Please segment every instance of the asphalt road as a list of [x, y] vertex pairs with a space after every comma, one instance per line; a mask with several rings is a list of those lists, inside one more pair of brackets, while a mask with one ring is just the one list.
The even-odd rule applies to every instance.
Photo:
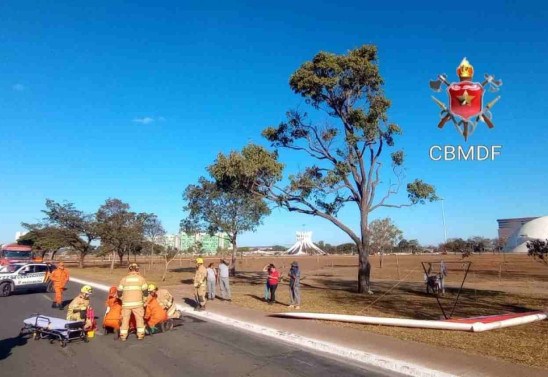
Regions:
[[[57, 343], [51, 344], [46, 340], [34, 340], [29, 337], [20, 337], [19, 332], [25, 319], [37, 312], [63, 318], [67, 312], [51, 308], [52, 293], [35, 292], [18, 294], [0, 298], [0, 375], [53, 377], [62, 376], [88, 377], [129, 376], [135, 377], [146, 376], [160, 377], [165, 376], [258, 376], [262, 377], [303, 376], [325, 377], [340, 376], [396, 376], [391, 373], [374, 369], [365, 369], [361, 367], [299, 349], [293, 346], [267, 338], [263, 338], [189, 316], [183, 317], [183, 324], [169, 332], [146, 337], [144, 341], [138, 341], [132, 334], [126, 343], [114, 340], [113, 335], [103, 335], [100, 330], [89, 343], [71, 343], [64, 349]], [[106, 294], [96, 290], [92, 298], [92, 304], [101, 322]], [[79, 286], [71, 283], [63, 296], [67, 303], [77, 294]]]

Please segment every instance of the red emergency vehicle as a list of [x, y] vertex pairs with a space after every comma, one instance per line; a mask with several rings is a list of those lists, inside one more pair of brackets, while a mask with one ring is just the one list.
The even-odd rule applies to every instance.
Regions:
[[24, 245], [20, 245], [16, 243], [12, 243], [3, 245], [0, 249], [0, 265], [5, 265], [13, 263], [22, 262], [32, 262], [33, 258], [32, 247]]

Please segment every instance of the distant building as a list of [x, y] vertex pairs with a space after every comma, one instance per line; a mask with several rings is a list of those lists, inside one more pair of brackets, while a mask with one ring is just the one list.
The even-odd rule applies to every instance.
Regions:
[[179, 235], [167, 234], [163, 237], [163, 246], [178, 249], [180, 250], [181, 248]]
[[[502, 224], [506, 226], [501, 234], [508, 234], [509, 229], [513, 230], [505, 239], [507, 240], [502, 252], [524, 253], [528, 252], [527, 246], [527, 241], [529, 241], [537, 239], [544, 240], [548, 239], [548, 216], [542, 216], [544, 217], [512, 219], [499, 220], [499, 237], [501, 233], [501, 221], [507, 221]], [[531, 219], [528, 221], [522, 221], [527, 219]]]
[[498, 231], [499, 239], [507, 240], [518, 230], [525, 224], [530, 221], [537, 219], [539, 217], [524, 217], [522, 218], [517, 218], [501, 219], [497, 220], [499, 226]]
[[206, 233], [188, 234], [182, 232], [178, 234], [169, 234], [165, 235], [162, 244], [163, 246], [176, 248], [184, 252], [194, 247], [199, 242], [201, 242], [202, 250], [205, 254], [215, 254], [220, 249], [228, 250], [232, 249], [232, 245], [228, 240], [228, 235], [225, 233], [219, 233], [212, 236]]

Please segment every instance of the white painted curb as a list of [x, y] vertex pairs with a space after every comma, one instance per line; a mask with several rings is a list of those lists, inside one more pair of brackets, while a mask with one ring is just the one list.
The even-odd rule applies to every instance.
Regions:
[[[194, 309], [186, 305], [177, 304], [177, 308], [183, 312], [196, 317], [209, 320], [223, 325], [232, 327], [256, 334], [273, 338], [277, 340], [304, 348], [351, 360], [356, 362], [373, 366], [409, 376], [416, 377], [457, 377], [454, 375], [442, 372], [415, 364], [349, 348], [332, 343], [303, 336], [252, 323], [237, 320], [233, 318], [205, 311], [194, 311]], [[108, 292], [110, 287], [105, 285], [76, 278], [70, 277], [70, 281], [85, 285], [89, 285], [97, 289]]]

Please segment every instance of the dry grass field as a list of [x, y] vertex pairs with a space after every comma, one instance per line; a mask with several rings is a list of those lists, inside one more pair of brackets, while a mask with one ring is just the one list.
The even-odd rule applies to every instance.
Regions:
[[[271, 306], [265, 304], [262, 298], [264, 289], [265, 275], [261, 270], [266, 263], [274, 263], [286, 276], [292, 260], [297, 260], [301, 266], [303, 304], [300, 311], [380, 316], [388, 316], [419, 319], [439, 319], [443, 317], [435, 298], [425, 293], [424, 274], [420, 261], [438, 262], [442, 259], [447, 262], [448, 274], [446, 281], [447, 292], [440, 302], [449, 313], [464, 275], [462, 261], [471, 262], [471, 267], [453, 317], [466, 317], [547, 309], [548, 289], [548, 266], [525, 255], [513, 255], [490, 254], [472, 256], [463, 260], [460, 256], [447, 255], [385, 256], [380, 269], [378, 256], [372, 257], [372, 278], [374, 295], [356, 295], [357, 257], [338, 256], [302, 257], [246, 257], [237, 263], [238, 275], [233, 281], [233, 304], [268, 312], [288, 311], [289, 296], [287, 279], [281, 283], [277, 293], [278, 304]], [[536, 323], [482, 333], [473, 333], [326, 322], [326, 325], [350, 327], [365, 333], [373, 332], [443, 347], [449, 352], [453, 349], [500, 358], [513, 362], [548, 368], [548, 320]], [[189, 258], [173, 261], [164, 285], [190, 284], [193, 274], [194, 262]], [[118, 268], [112, 271], [105, 267], [96, 266], [81, 270], [73, 269], [71, 274], [115, 284], [126, 272], [125, 268]], [[150, 268], [143, 260], [143, 273], [148, 279], [159, 283], [163, 266], [159, 260]], [[206, 258], [205, 263], [218, 263], [219, 258]]]

